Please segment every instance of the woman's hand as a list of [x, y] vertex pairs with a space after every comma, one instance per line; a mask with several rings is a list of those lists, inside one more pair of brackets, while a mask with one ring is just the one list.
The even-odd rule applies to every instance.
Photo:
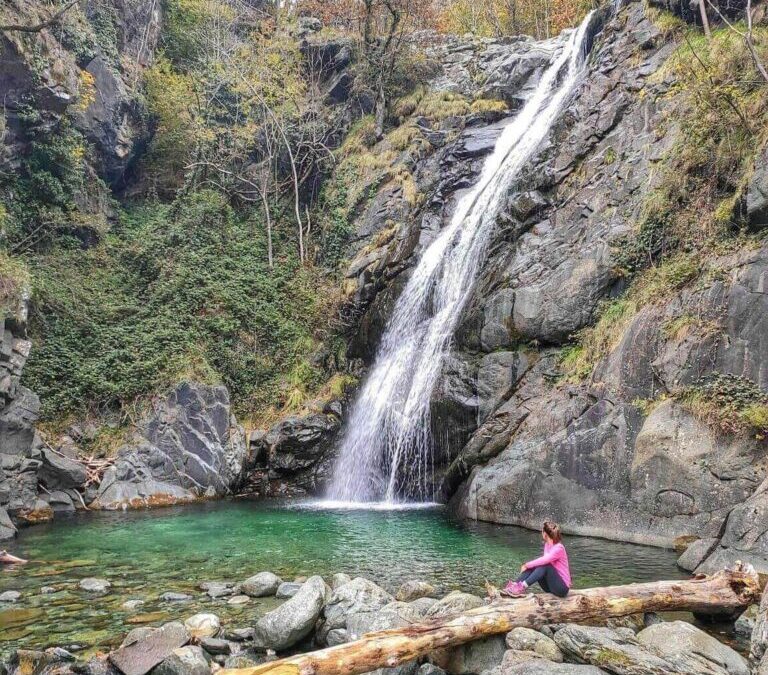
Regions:
[[521, 573], [527, 571], [528, 568], [526, 563], [525, 563], [523, 564], [522, 564], [520, 569]]

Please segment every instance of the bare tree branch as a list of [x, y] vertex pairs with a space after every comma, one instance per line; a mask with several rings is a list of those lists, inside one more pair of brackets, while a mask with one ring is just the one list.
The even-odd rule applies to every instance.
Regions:
[[0, 25], [0, 32], [15, 32], [36, 33], [57, 23], [66, 12], [82, 0], [71, 0], [48, 19], [35, 25], [10, 24], [4, 25]]

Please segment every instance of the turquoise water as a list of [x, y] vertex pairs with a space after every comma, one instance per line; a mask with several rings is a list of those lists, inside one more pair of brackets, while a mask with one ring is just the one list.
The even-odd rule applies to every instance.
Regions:
[[[9, 550], [32, 560], [29, 565], [0, 572], [0, 591], [21, 590], [23, 598], [14, 605], [0, 605], [0, 655], [17, 646], [79, 645], [89, 651], [107, 648], [138, 623], [157, 624], [204, 610], [219, 614], [226, 626], [245, 627], [276, 604], [274, 599], [254, 600], [241, 608], [228, 605], [226, 599], [212, 600], [196, 589], [203, 580], [240, 581], [261, 570], [271, 570], [286, 578], [340, 572], [368, 577], [392, 591], [404, 580], [416, 578], [429, 581], [443, 593], [456, 589], [482, 593], [485, 578], [497, 584], [514, 575], [523, 561], [540, 554], [540, 534], [518, 528], [452, 520], [441, 507], [393, 511], [334, 510], [246, 501], [226, 501], [148, 511], [88, 513], [25, 530]], [[681, 577], [672, 551], [574, 536], [566, 540], [576, 587]], [[107, 578], [113, 585], [108, 595], [92, 599], [76, 587], [80, 579], [95, 576]], [[193, 600], [182, 604], [161, 602], [157, 597], [168, 590], [192, 593]], [[120, 607], [127, 599], [143, 599], [147, 604], [131, 612]], [[39, 593], [43, 585], [57, 589], [51, 596]]]

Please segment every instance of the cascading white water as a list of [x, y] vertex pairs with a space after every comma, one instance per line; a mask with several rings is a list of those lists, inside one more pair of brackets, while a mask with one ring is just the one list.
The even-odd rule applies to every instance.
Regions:
[[479, 269], [485, 257], [488, 240], [506, 192], [550, 130], [583, 72], [592, 13], [571, 34], [542, 77], [535, 92], [500, 136], [491, 155], [485, 161], [479, 180], [460, 200], [450, 222], [424, 252], [398, 300], [385, 331], [371, 371], [351, 411], [328, 497], [333, 501], [352, 502], [415, 500], [433, 500], [433, 451], [430, 421], [430, 399], [463, 309], [470, 296]]

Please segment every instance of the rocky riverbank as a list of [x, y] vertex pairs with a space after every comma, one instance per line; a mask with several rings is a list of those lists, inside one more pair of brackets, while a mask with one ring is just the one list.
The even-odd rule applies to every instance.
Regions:
[[[120, 675], [208, 675], [221, 669], [253, 666], [289, 654], [340, 644], [377, 630], [403, 627], [433, 618], [446, 617], [483, 605], [486, 600], [458, 590], [439, 598], [430, 582], [411, 580], [390, 592], [370, 580], [339, 573], [326, 580], [319, 576], [286, 581], [271, 572], [261, 572], [239, 582], [211, 581], [200, 583], [197, 592], [210, 600], [211, 610], [159, 625], [137, 627], [130, 631], [115, 649], [85, 658], [77, 657], [77, 646], [52, 646], [44, 651], [16, 650], [0, 668], [2, 675]], [[760, 606], [751, 606], [736, 622], [736, 631], [751, 641], [746, 657], [690, 623], [647, 614], [595, 622], [591, 625], [562, 624], [542, 626], [539, 630], [520, 627], [508, 633], [431, 654], [427, 659], [375, 672], [379, 675], [536, 675], [540, 674], [577, 675], [654, 675], [671, 672], [686, 675], [745, 675], [768, 672], [768, 659], [764, 659], [768, 621], [768, 593]], [[216, 612], [216, 604], [244, 605], [266, 598], [273, 600], [274, 608], [239, 624], [223, 622]], [[79, 590], [91, 597], [94, 604], [114, 590], [108, 579], [90, 578], [79, 581]], [[24, 596], [8, 591], [0, 597], [0, 603], [24, 608]], [[165, 602], [182, 604], [193, 599], [189, 593], [164, 593]], [[140, 613], [143, 600], [131, 597], [123, 604]], [[41, 588], [40, 593], [50, 593], [56, 589]]]

